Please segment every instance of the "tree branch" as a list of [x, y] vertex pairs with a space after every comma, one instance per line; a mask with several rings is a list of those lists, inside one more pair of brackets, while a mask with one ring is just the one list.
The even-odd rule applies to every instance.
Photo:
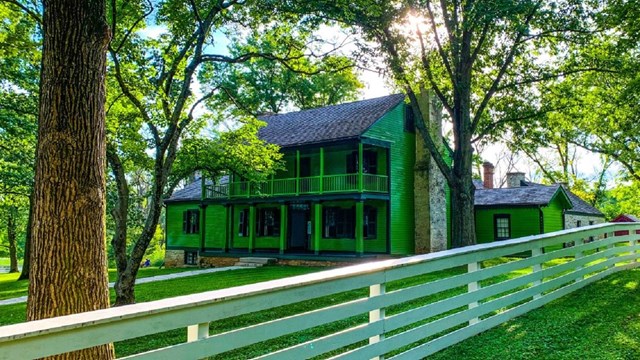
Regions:
[[[508, 53], [499, 71], [490, 88], [485, 95], [475, 114], [471, 124], [471, 133], [475, 133], [478, 124], [481, 116], [489, 102], [497, 90], [498, 86], [510, 65], [513, 62], [515, 54], [521, 42], [521, 40], [524, 35], [523, 31], [518, 31], [518, 32]], [[523, 27], [527, 28], [534, 15], [541, 4], [540, 0], [533, 8], [526, 18]]]
[[35, 11], [22, 4], [19, 1], [15, 0], [0, 0], [6, 3], [12, 4], [18, 7], [28, 15], [35, 21], [36, 21], [41, 29], [43, 24], [42, 19], [40, 14], [39, 14]]

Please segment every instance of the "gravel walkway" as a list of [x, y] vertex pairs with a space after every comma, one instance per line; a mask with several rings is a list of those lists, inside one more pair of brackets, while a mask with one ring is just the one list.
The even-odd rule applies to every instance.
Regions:
[[[231, 266], [229, 267], [224, 267], [190, 271], [181, 272], [144, 278], [136, 279], [136, 284], [140, 284], [152, 282], [168, 280], [199, 275], [223, 271], [243, 269], [247, 269], [251, 267]], [[27, 301], [27, 296], [22, 296], [22, 297], [0, 300], [0, 306], [14, 304], [23, 303]], [[114, 287], [114, 282], [109, 283], [109, 287]]]

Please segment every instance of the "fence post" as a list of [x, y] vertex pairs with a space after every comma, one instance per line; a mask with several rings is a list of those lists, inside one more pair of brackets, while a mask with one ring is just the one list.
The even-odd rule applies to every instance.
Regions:
[[202, 323], [194, 325], [187, 326], [187, 342], [192, 342], [209, 337], [209, 322], [205, 322], [207, 323]]
[[[582, 245], [586, 242], [584, 238], [580, 238], [574, 241], [574, 247], [578, 248], [577, 247]], [[581, 251], [576, 251], [576, 252], [574, 256], [574, 260], [577, 260], [583, 257], [584, 253]], [[575, 283], [583, 280], [585, 276], [580, 276], [575, 279]], [[582, 266], [576, 266], [575, 270], [577, 271], [578, 270], [582, 268]]]
[[[369, 311], [369, 323], [371, 323], [385, 319], [385, 308], [379, 308]], [[384, 295], [386, 287], [385, 283], [380, 284], [370, 285], [370, 292], [369, 297], [372, 298], [378, 296]], [[384, 337], [384, 329], [381, 334], [373, 336], [369, 338], [369, 344], [373, 344], [381, 341]], [[382, 360], [385, 356], [377, 356], [371, 360]]]
[[[615, 241], [614, 243], [612, 243], [606, 247], [606, 250], [613, 249], [616, 245]], [[606, 257], [606, 260], [609, 260], [616, 256], [614, 255], [610, 255]], [[615, 267], [615, 262], [608, 267], [609, 269]], [[615, 237], [615, 233], [610, 233], [610, 235], [611, 237]], [[629, 235], [631, 235], [631, 231], [629, 231]]]
[[[473, 281], [468, 284], [468, 291], [469, 293], [477, 291], [480, 287], [479, 283], [477, 281]], [[480, 269], [480, 263], [478, 262], [473, 262], [468, 264], [468, 271], [469, 273], [477, 271]], [[474, 308], [478, 306], [478, 301], [474, 301], [474, 302], [469, 303], [468, 308], [470, 309]], [[477, 317], [470, 320], [469, 321], [469, 325], [473, 325], [479, 322], [479, 317], [478, 319]]]
[[[539, 256], [543, 254], [543, 249], [540, 247], [536, 247], [531, 250], [531, 256], [534, 257]], [[540, 272], [542, 269], [542, 265], [541, 263], [537, 263], [533, 265], [533, 273]], [[531, 286], [537, 286], [541, 284], [542, 284], [542, 279], [540, 279], [533, 282]], [[537, 293], [533, 295], [533, 300], [535, 300], [541, 297], [541, 293]]]

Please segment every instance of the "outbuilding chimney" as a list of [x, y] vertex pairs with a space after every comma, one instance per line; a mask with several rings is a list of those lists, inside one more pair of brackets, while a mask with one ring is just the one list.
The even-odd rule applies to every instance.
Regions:
[[525, 180], [525, 174], [521, 172], [513, 172], [507, 174], [507, 187], [509, 188], [513, 188], [520, 187], [522, 182]]
[[483, 187], [486, 189], [492, 189], [494, 186], [494, 172], [495, 168], [493, 164], [487, 161], [483, 163], [483, 171], [484, 169], [483, 178]]

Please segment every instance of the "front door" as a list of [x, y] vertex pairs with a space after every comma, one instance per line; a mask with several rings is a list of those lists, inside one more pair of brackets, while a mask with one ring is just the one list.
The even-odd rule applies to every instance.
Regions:
[[289, 211], [290, 217], [290, 228], [289, 249], [295, 251], [307, 251], [310, 237], [309, 231], [310, 211], [308, 205], [304, 204], [292, 204]]

